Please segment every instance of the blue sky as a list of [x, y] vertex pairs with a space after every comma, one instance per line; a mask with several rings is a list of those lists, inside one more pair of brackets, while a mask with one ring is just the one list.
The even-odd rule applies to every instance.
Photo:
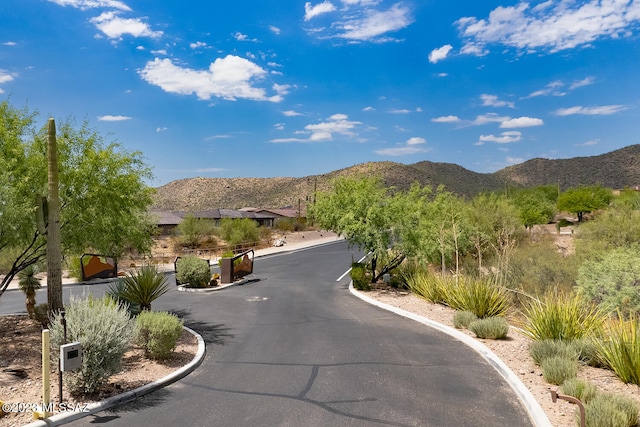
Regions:
[[166, 0], [1, 0], [0, 5], [0, 99], [9, 99], [12, 105], [38, 111], [42, 126], [48, 117], [86, 119], [109, 141], [115, 140], [130, 150], [141, 150], [155, 174], [154, 186], [185, 177], [241, 177], [304, 176], [324, 173], [363, 162], [388, 160], [410, 164], [424, 160], [453, 163], [478, 172], [491, 172], [535, 157], [560, 158], [596, 155], [640, 142], [640, 0], [548, 1], [327, 0], [310, 2], [287, 0], [184, 1]]

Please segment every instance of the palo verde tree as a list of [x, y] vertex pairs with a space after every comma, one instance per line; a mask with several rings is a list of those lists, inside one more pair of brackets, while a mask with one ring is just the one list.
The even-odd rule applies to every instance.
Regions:
[[582, 186], [568, 189], [559, 195], [557, 204], [558, 210], [576, 214], [579, 222], [583, 221], [584, 213], [589, 213], [607, 207], [613, 198], [612, 190], [598, 185], [592, 186]]
[[393, 224], [390, 206], [391, 198], [389, 191], [383, 184], [381, 179], [376, 177], [349, 178], [342, 177], [335, 180], [332, 185], [332, 190], [318, 194], [316, 202], [311, 208], [313, 217], [319, 227], [334, 231], [345, 238], [349, 243], [372, 253], [372, 282], [377, 281], [381, 275], [400, 264], [403, 258], [402, 253], [396, 256], [377, 273], [377, 262], [381, 255], [386, 253], [394, 244], [394, 237]]
[[[118, 257], [130, 248], [145, 252], [150, 248], [152, 224], [146, 212], [152, 201], [152, 190], [144, 181], [153, 177], [140, 152], [129, 152], [116, 143], [105, 144], [101, 136], [85, 122], [77, 128], [73, 120], [68, 119], [61, 122], [57, 128], [57, 134], [61, 245], [63, 255], [79, 254], [87, 250]], [[0, 283], [0, 296], [4, 292], [16, 274], [29, 266], [43, 261], [46, 257], [47, 238], [45, 221], [47, 208], [47, 129], [35, 130], [35, 113], [14, 108], [5, 100], [0, 105], [0, 214], [0, 272], [4, 275]]]

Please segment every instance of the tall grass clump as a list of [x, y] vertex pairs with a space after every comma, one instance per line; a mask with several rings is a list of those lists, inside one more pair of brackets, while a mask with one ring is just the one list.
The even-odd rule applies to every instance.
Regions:
[[541, 299], [532, 299], [524, 304], [523, 313], [525, 321], [522, 329], [527, 336], [536, 341], [549, 339], [556, 340], [572, 340], [586, 337], [600, 329], [604, 323], [607, 317], [606, 313], [587, 303], [577, 294], [569, 295], [553, 293], [549, 293]]
[[415, 273], [410, 276], [408, 281], [408, 285], [411, 291], [417, 295], [433, 303], [440, 304], [447, 304], [447, 286], [444, 280], [427, 271], [423, 270]]
[[[65, 384], [73, 395], [81, 395], [93, 392], [110, 377], [120, 371], [122, 358], [129, 346], [135, 331], [135, 323], [130, 318], [126, 307], [107, 296], [100, 298], [95, 298], [90, 295], [84, 298], [76, 298], [72, 296], [70, 302], [65, 306], [67, 329], [67, 342], [79, 341], [82, 346], [83, 352], [81, 369], [70, 372], [65, 372]], [[51, 322], [51, 345], [56, 351], [63, 342], [63, 329], [61, 322], [60, 314], [56, 312]]]
[[453, 317], [453, 324], [456, 329], [461, 329], [468, 328], [471, 323], [478, 320], [477, 316], [473, 313], [469, 311], [456, 311]]
[[182, 334], [183, 322], [176, 316], [167, 312], [158, 312], [144, 311], [136, 318], [136, 343], [144, 349], [146, 357], [158, 360], [164, 360], [168, 358], [175, 348], [178, 340]]
[[638, 326], [639, 319], [634, 317], [629, 320], [619, 319], [613, 320], [604, 328], [603, 332], [595, 342], [600, 359], [605, 366], [610, 369], [625, 383], [630, 383], [640, 385], [640, 329]]
[[567, 380], [575, 378], [577, 376], [578, 366], [577, 360], [558, 356], [553, 356], [542, 360], [541, 365], [544, 380], [549, 383], [559, 385], [563, 384]]
[[631, 427], [637, 425], [639, 413], [637, 404], [629, 398], [609, 393], [598, 393], [585, 407], [585, 418], [587, 426], [602, 427]]
[[598, 395], [598, 389], [594, 384], [587, 381], [576, 378], [572, 378], [564, 381], [560, 387], [563, 394], [575, 397], [585, 404], [589, 403], [594, 397]]
[[577, 361], [579, 360], [580, 352], [579, 348], [572, 342], [555, 340], [543, 340], [532, 342], [529, 347], [529, 354], [536, 365], [540, 366], [545, 359], [552, 357], [560, 357], [565, 359], [569, 359]]
[[166, 276], [158, 271], [156, 266], [152, 265], [146, 265], [141, 267], [134, 272], [130, 272], [123, 278], [119, 279], [118, 284], [111, 287], [107, 292], [119, 300], [123, 300], [134, 306], [138, 306], [142, 310], [151, 310], [151, 303], [169, 290], [168, 280]]
[[446, 289], [446, 304], [457, 310], [473, 312], [478, 318], [485, 318], [505, 315], [511, 304], [511, 296], [509, 291], [505, 288], [496, 285], [489, 280], [463, 277], [459, 277], [457, 281], [453, 279], [449, 279], [449, 283]]
[[485, 339], [494, 339], [494, 340], [506, 338], [510, 327], [504, 317], [487, 317], [489, 318], [484, 318], [474, 321], [469, 324], [469, 330], [473, 332], [478, 338]]

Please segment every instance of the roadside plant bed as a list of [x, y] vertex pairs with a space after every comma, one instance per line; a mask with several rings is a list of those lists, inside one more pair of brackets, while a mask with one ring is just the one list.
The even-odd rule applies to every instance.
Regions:
[[[0, 316], [0, 390], [0, 400], [7, 402], [39, 403], [42, 395], [41, 358], [41, 326], [33, 320], [28, 319], [27, 314], [17, 316]], [[111, 377], [92, 394], [80, 397], [72, 397], [67, 388], [63, 388], [63, 401], [69, 403], [93, 403], [129, 391], [164, 377], [190, 362], [196, 354], [198, 347], [197, 339], [190, 333], [183, 329], [174, 351], [167, 360], [161, 362], [145, 358], [143, 348], [133, 345], [125, 352], [122, 362], [122, 370]], [[0, 419], [0, 424], [4, 427], [22, 426], [32, 421], [32, 414], [28, 412], [7, 414]], [[52, 402], [58, 402], [58, 374], [52, 361], [50, 392]], [[26, 376], [21, 378], [6, 372], [8, 367], [19, 368]]]

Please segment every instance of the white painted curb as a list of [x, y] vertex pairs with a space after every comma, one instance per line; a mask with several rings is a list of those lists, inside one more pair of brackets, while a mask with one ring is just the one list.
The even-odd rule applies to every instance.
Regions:
[[518, 398], [524, 406], [531, 420], [536, 427], [553, 427], [541, 406], [522, 382], [504, 362], [489, 349], [481, 343], [469, 336], [455, 329], [419, 315], [381, 302], [369, 297], [358, 291], [353, 286], [353, 282], [350, 282], [349, 287], [350, 292], [357, 297], [368, 303], [423, 324], [449, 335], [466, 345], [478, 353], [501, 375], [514, 391]]

